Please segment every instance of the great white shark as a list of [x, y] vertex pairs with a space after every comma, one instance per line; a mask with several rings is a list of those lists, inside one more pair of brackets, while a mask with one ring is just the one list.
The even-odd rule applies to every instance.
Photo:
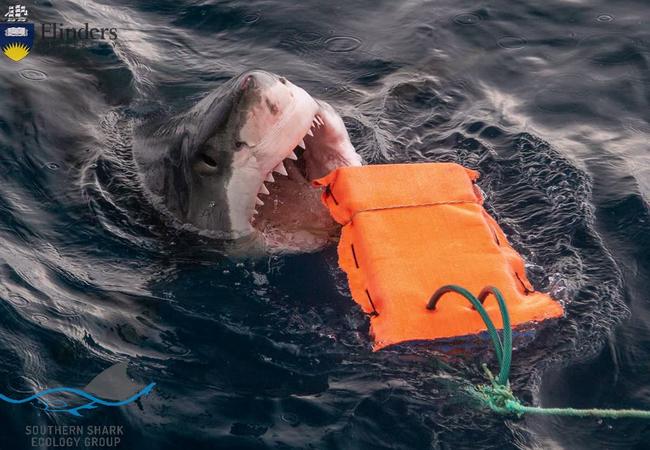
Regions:
[[331, 105], [315, 98], [282, 76], [260, 70], [252, 70], [235, 77], [208, 94], [186, 112], [165, 123], [146, 128], [135, 137], [134, 157], [143, 184], [157, 207], [182, 226], [216, 238], [236, 242], [254, 242], [269, 251], [313, 251], [321, 248], [333, 239], [338, 228], [319, 201], [319, 192], [309, 183], [339, 167], [361, 165], [362, 161], [350, 141], [344, 122]]

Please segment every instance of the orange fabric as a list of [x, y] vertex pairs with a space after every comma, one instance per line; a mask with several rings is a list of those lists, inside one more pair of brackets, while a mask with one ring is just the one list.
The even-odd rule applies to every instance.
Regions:
[[[447, 284], [458, 284], [476, 295], [487, 285], [493, 285], [503, 292], [513, 325], [559, 317], [564, 313], [561, 305], [546, 294], [535, 292], [526, 277], [523, 260], [509, 244], [502, 230], [483, 208], [483, 200], [475, 184], [478, 173], [453, 163], [428, 163], [424, 164], [398, 164], [340, 168], [313, 183], [326, 188], [321, 197], [334, 219], [344, 226], [338, 248], [340, 266], [347, 274], [352, 296], [366, 313], [378, 312], [370, 318], [375, 350], [395, 343], [476, 334], [486, 329], [479, 315], [463, 297], [455, 293], [444, 294], [434, 311], [427, 310], [426, 305], [431, 295], [440, 287]], [[495, 299], [491, 295], [485, 302], [485, 308], [497, 327], [502, 328], [502, 324]]]

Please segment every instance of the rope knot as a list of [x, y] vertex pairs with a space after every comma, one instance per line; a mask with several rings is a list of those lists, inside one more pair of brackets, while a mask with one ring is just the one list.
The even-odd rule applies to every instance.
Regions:
[[485, 405], [494, 411], [503, 414], [515, 414], [518, 416], [522, 416], [521, 406], [518, 400], [515, 396], [510, 387], [509, 382], [505, 384], [499, 384], [492, 373], [488, 368], [486, 364], [483, 364], [483, 369], [490, 383], [477, 386], [470, 389], [470, 393]]

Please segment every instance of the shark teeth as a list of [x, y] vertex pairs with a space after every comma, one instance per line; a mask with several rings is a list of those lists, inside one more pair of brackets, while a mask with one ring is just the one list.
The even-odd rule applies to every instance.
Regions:
[[[265, 204], [259, 197], [261, 195], [270, 195], [270, 191], [264, 183], [273, 183], [276, 181], [272, 173], [278, 173], [284, 176], [288, 176], [288, 173], [283, 160], [273, 168], [271, 172], [268, 172], [260, 187], [257, 195], [255, 198], [255, 205], [252, 209], [251, 222], [255, 222], [260, 211], [257, 209]], [[307, 146], [304, 139], [308, 136], [314, 137], [314, 132], [318, 132], [318, 128], [325, 126], [325, 120], [318, 115], [315, 115], [312, 120], [310, 127], [306, 132], [303, 138], [298, 142], [297, 147], [307, 151]], [[284, 158], [295, 161], [299, 159], [294, 150], [293, 150]]]
[[319, 115], [315, 115], [312, 121], [312, 130], [314, 127], [318, 128], [322, 126], [324, 126], [325, 122], [324, 121]]
[[273, 170], [273, 171], [285, 176], [288, 176], [288, 174], [284, 165], [281, 161]]
[[294, 160], [298, 160], [298, 158], [296, 154], [292, 151], [287, 157], [289, 159]]

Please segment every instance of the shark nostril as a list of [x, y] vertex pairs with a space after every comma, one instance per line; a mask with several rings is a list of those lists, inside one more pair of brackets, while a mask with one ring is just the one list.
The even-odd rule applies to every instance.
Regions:
[[267, 107], [271, 113], [271, 114], [276, 115], [278, 114], [279, 110], [279, 108], [277, 104], [267, 98], [265, 100]]

